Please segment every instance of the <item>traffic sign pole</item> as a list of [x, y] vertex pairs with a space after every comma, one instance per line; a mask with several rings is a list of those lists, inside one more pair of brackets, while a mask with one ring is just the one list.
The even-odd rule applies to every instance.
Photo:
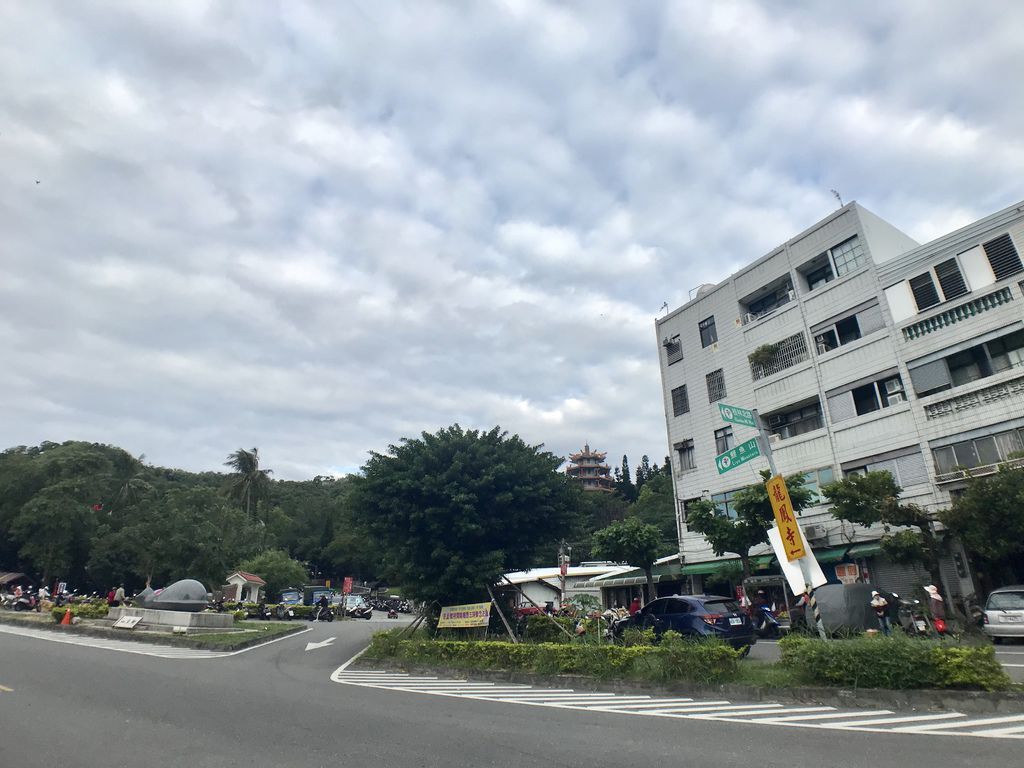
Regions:
[[763, 420], [760, 417], [756, 408], [751, 410], [755, 422], [757, 427], [762, 453], [768, 462], [771, 474], [773, 477], [778, 474], [772, 453], [769, 435], [764, 426]]

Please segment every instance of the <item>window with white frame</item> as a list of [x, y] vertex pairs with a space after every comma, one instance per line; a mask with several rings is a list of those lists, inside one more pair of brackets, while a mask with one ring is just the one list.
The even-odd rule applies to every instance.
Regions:
[[683, 472], [696, 469], [694, 443], [693, 439], [688, 439], [675, 443], [673, 446], [678, 456], [680, 469]]
[[724, 453], [734, 447], [733, 431], [731, 426], [726, 427], [715, 430], [714, 434], [716, 445], [716, 456]]
[[804, 473], [804, 487], [811, 492], [811, 505], [823, 504], [827, 502], [821, 494], [821, 488], [835, 480], [834, 467], [828, 466], [809, 471]]
[[816, 399], [812, 402], [807, 402], [765, 415], [764, 419], [770, 434], [779, 436], [782, 440], [807, 433], [822, 428], [824, 424], [820, 402]]
[[900, 375], [895, 375], [851, 389], [856, 415], [862, 415], [885, 408], [897, 403], [904, 402], [906, 398], [902, 381]]
[[799, 267], [798, 271], [803, 277], [809, 292], [837, 278], [853, 272], [867, 263], [867, 256], [859, 237], [855, 235], [824, 252]]
[[950, 473], [963, 468], [972, 468], [1000, 463], [1015, 457], [1024, 449], [1024, 429], [1013, 429], [958, 442], [932, 450], [938, 474]]

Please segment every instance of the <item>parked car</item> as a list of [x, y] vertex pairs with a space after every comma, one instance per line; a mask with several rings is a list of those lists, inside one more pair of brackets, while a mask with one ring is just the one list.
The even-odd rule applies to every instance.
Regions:
[[998, 644], [1007, 638], [1024, 638], [1024, 584], [999, 588], [990, 593], [984, 608], [983, 631], [992, 638], [994, 643]]
[[736, 600], [728, 597], [703, 595], [693, 596], [676, 596], [660, 597], [649, 603], [633, 616], [631, 624], [637, 627], [654, 629], [656, 637], [669, 630], [674, 630], [687, 638], [696, 639], [716, 637], [739, 649], [752, 647], [756, 641], [754, 629], [749, 617]]

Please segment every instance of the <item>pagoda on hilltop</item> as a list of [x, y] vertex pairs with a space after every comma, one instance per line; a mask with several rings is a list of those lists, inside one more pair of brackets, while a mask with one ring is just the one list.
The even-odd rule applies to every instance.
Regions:
[[614, 482], [610, 475], [610, 467], [604, 462], [608, 453], [592, 451], [587, 443], [581, 452], [570, 454], [569, 458], [571, 463], [566, 470], [566, 474], [579, 480], [584, 491], [597, 491], [612, 492], [614, 488]]

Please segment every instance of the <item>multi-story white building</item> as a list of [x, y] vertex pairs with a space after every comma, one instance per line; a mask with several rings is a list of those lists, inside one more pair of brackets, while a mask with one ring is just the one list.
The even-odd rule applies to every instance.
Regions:
[[[692, 300], [656, 322], [668, 436], [677, 501], [682, 589], [702, 590], [701, 579], [722, 568], [703, 537], [686, 529], [686, 504], [702, 497], [715, 501], [722, 515], [729, 515], [732, 493], [756, 481], [767, 464], [762, 457], [719, 475], [714, 457], [754, 436], [754, 429], [722, 422], [718, 403], [757, 409], [767, 425], [778, 470], [785, 474], [803, 472], [812, 488], [861, 470], [890, 470], [903, 490], [902, 499], [935, 510], [946, 506], [963, 482], [965, 466], [975, 475], [994, 471], [1024, 445], [1024, 204], [1013, 206], [922, 246], [857, 203], [850, 203], [717, 285], [703, 285]], [[802, 512], [802, 527], [828, 575], [836, 579], [835, 564], [856, 564], [868, 580], [907, 590], [926, 576], [882, 558], [877, 542], [882, 532], [836, 521], [821, 503]], [[974, 592], [963, 553], [955, 542], [942, 565], [951, 590], [965, 595]], [[766, 566], [771, 558], [766, 545], [760, 563]]]

